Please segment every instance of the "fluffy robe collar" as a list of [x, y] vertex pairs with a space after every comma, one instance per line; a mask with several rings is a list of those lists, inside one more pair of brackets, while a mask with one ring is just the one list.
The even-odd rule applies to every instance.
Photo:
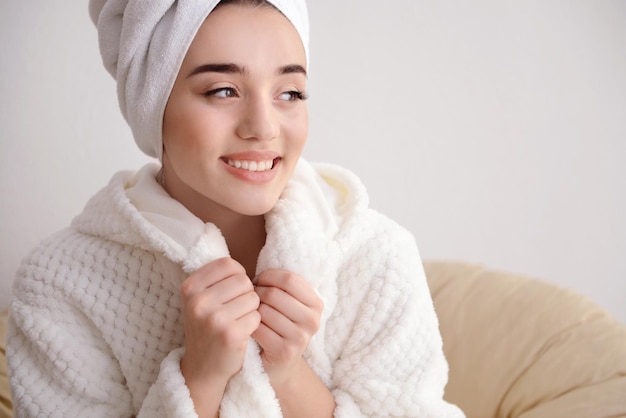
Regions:
[[[345, 169], [329, 164], [312, 165], [301, 159], [285, 190], [273, 210], [266, 215], [266, 243], [259, 256], [257, 264], [257, 273], [270, 268], [292, 271], [309, 281], [323, 300], [325, 308], [318, 333], [313, 337], [305, 354], [307, 362], [326, 384], [332, 387], [330, 361], [324, 349], [324, 339], [326, 323], [336, 304], [337, 293], [336, 278], [342, 259], [342, 245], [352, 220], [368, 208], [368, 199], [364, 187], [356, 177]], [[74, 220], [73, 226], [83, 232], [152, 251], [160, 252], [190, 273], [209, 262], [228, 255], [228, 249], [222, 234], [214, 224], [205, 224], [167, 194], [155, 180], [158, 165], [148, 164], [136, 173], [122, 172], [115, 175], [107, 187], [92, 198], [81, 215]], [[280, 407], [267, 376], [263, 371], [258, 344], [251, 338], [241, 372], [231, 379], [221, 406], [221, 416], [281, 417]]]

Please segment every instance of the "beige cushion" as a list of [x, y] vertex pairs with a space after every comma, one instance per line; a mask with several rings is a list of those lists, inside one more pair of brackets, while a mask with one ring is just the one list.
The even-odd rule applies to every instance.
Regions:
[[12, 417], [12, 406], [9, 386], [7, 374], [6, 353], [5, 351], [6, 341], [7, 311], [0, 313], [0, 418], [8, 418]]
[[450, 367], [449, 383], [446, 389], [446, 399], [460, 406], [470, 418], [506, 417], [533, 418], [546, 417], [591, 418], [626, 417], [626, 327], [586, 298], [553, 285], [515, 275], [487, 270], [479, 266], [457, 263], [429, 262], [425, 266], [438, 316], [446, 354]]

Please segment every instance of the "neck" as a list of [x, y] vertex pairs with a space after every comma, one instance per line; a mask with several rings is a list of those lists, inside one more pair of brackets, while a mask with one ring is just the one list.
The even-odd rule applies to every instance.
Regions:
[[256, 270], [256, 265], [259, 254], [265, 242], [266, 235], [265, 228], [265, 219], [263, 215], [249, 216], [238, 213], [228, 208], [206, 199], [191, 199], [186, 196], [180, 196], [175, 192], [176, 188], [172, 188], [170, 183], [180, 180], [173, 175], [165, 176], [162, 169], [157, 176], [157, 180], [170, 196], [181, 203], [192, 213], [206, 223], [212, 223], [219, 228], [226, 241], [231, 257], [242, 264], [250, 278], [254, 277]]
[[260, 252], [265, 243], [266, 236], [265, 225], [265, 220], [263, 216], [249, 216], [239, 215], [237, 218], [233, 217], [225, 222], [215, 223], [222, 233], [227, 243], [231, 257], [244, 266], [249, 277], [254, 278], [256, 271], [257, 260]]

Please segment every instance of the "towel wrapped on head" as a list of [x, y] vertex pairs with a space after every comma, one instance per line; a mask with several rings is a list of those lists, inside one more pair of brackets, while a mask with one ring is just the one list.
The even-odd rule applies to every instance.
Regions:
[[[142, 151], [150, 156], [161, 159], [162, 153], [162, 120], [169, 95], [188, 49], [201, 25], [212, 10], [219, 4], [219, 0], [90, 0], [89, 12], [98, 30], [100, 50], [105, 68], [116, 80], [119, 103], [122, 113], [130, 126], [137, 144]], [[267, 0], [291, 21], [301, 38], [308, 59], [308, 18], [305, 0]]]

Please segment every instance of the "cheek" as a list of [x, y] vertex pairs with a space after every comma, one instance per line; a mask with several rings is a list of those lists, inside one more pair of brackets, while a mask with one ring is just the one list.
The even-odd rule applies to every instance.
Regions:
[[209, 138], [211, 133], [207, 127], [212, 125], [210, 119], [206, 117], [206, 113], [196, 106], [177, 106], [177, 103], [172, 103], [165, 112], [163, 123], [163, 143], [165, 148], [171, 152], [177, 150], [199, 152], [210, 143]]
[[292, 147], [302, 149], [306, 142], [308, 135], [308, 112], [303, 112], [302, 114], [295, 118], [290, 121], [287, 125], [286, 131], [289, 138], [289, 142]]
[[163, 120], [162, 134], [163, 144], [166, 149], [171, 152], [178, 145], [188, 136], [183, 131], [183, 127], [187, 126], [184, 119], [185, 113], [181, 111], [181, 104], [177, 102], [176, 97], [170, 97], [165, 110]]

